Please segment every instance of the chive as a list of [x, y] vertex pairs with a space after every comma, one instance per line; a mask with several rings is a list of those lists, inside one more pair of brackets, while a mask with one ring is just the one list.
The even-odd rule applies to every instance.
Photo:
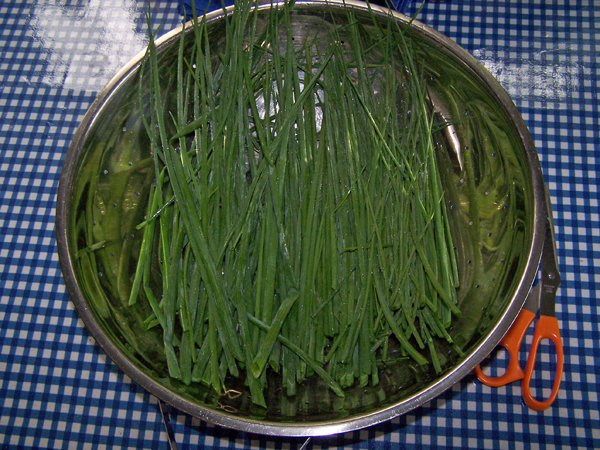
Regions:
[[104, 248], [107, 243], [107, 241], [106, 240], [102, 240], [94, 243], [82, 249], [77, 250], [76, 258], [77, 257], [78, 258], [84, 253], [93, 252], [99, 249], [100, 249]]
[[[287, 338], [281, 335], [277, 335], [277, 339], [300, 358], [308, 364], [309, 364], [318, 376], [322, 378], [333, 391], [340, 397], [344, 397], [344, 393], [335, 380], [317, 363], [300, 348]], [[258, 327], [268, 332], [271, 328], [258, 319], [251, 315], [248, 315], [249, 320]]]
[[279, 334], [285, 319], [298, 298], [299, 294], [298, 292], [294, 292], [282, 302], [280, 307], [274, 317], [267, 334], [263, 340], [251, 366], [253, 375], [257, 378], [260, 376], [266, 365], [268, 357]]
[[[129, 292], [130, 305], [144, 297], [153, 313], [145, 322], [147, 327], [160, 325], [169, 374], [185, 383], [202, 382], [218, 393], [226, 392], [229, 379], [238, 377], [248, 386], [253, 404], [267, 408], [265, 396], [272, 375], [276, 373], [288, 395], [295, 395], [301, 382], [315, 374], [340, 397], [344, 386], [378, 384], [380, 363], [392, 363], [388, 355], [396, 348], [420, 365], [429, 363], [439, 372], [445, 359], [436, 353], [436, 338], [453, 342], [449, 332], [452, 317], [461, 314], [457, 303], [458, 273], [451, 228], [432, 138], [433, 119], [428, 107], [425, 80], [407, 36], [391, 21], [362, 26], [350, 12], [346, 24], [332, 24], [330, 45], [323, 45], [320, 34], [299, 44], [292, 34], [292, 4], [273, 9], [262, 26], [250, 2], [241, 1], [224, 24], [224, 47], [215, 49], [203, 18], [193, 18], [190, 40], [180, 36], [174, 75], [165, 74], [151, 33], [147, 54], [139, 72], [139, 104], [150, 106], [151, 113], [142, 115], [153, 159], [155, 182], [148, 196], [147, 216], [137, 229], [143, 230], [138, 261]], [[149, 85], [150, 98], [141, 92]], [[429, 350], [428, 359], [417, 348]], [[159, 272], [154, 281], [151, 267]], [[376, 94], [372, 86], [384, 86]]]
[[397, 322], [394, 318], [388, 305], [384, 298], [384, 294], [380, 285], [376, 283], [376, 288], [378, 292], [377, 299], [383, 313], [392, 332], [403, 348], [417, 363], [422, 365], [428, 362], [410, 343], [406, 338], [400, 329]]
[[[201, 221], [196, 212], [189, 208], [180, 208], [184, 225], [188, 232], [187, 234], [197, 259], [202, 262], [200, 267], [206, 282], [214, 297], [215, 307], [218, 311], [215, 318], [219, 323], [219, 334], [223, 342], [223, 347], [226, 353], [241, 359], [242, 352], [231, 319], [231, 315], [222, 291], [217, 280], [215, 263], [211, 257], [208, 243], [199, 225]], [[175, 151], [168, 143], [162, 111], [156, 60], [154, 58], [153, 71], [154, 94], [156, 98], [156, 117], [158, 122], [166, 165], [170, 178], [171, 183], [176, 199], [183, 204], [191, 205], [195, 203], [190, 187], [187, 183], [182, 164], [174, 155]], [[154, 46], [150, 44], [152, 56]]]

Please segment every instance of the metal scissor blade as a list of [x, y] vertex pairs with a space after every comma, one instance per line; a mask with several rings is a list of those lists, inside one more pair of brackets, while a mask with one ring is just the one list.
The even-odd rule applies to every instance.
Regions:
[[556, 294], [561, 282], [558, 264], [552, 216], [551, 206], [548, 192], [546, 189], [546, 202], [547, 214], [545, 236], [541, 265], [541, 283], [542, 289], [540, 301], [540, 312], [542, 315], [555, 316], [555, 302]]
[[540, 299], [541, 293], [540, 284], [536, 284], [536, 285], [532, 287], [527, 297], [524, 306], [523, 304], [523, 308], [531, 312], [536, 316], [540, 305]]
[[433, 89], [427, 87], [427, 94], [432, 105], [434, 112], [438, 114], [442, 120], [447, 125], [442, 129], [451, 151], [453, 152], [461, 172], [463, 171], [464, 165], [461, 148], [461, 144], [454, 126], [451, 120], [451, 115], [447, 107], [442, 102]]
[[556, 289], [560, 286], [560, 276], [558, 268], [558, 261], [556, 251], [553, 226], [550, 218], [548, 218], [546, 228], [546, 237], [544, 242], [542, 260], [541, 268], [543, 274], [547, 275], [544, 279], [545, 283]]
[[159, 398], [158, 402], [159, 408], [162, 418], [166, 433], [168, 445], [169, 445], [169, 450], [177, 450], [178, 448], [176, 442], [174, 433], [170, 421], [170, 417], [169, 411], [170, 407], [161, 400]]

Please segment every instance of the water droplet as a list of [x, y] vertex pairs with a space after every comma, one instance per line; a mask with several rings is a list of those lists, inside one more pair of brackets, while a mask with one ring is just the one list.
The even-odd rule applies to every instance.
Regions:
[[104, 175], [108, 175], [109, 171], [106, 169], [104, 169], [103, 173]]
[[133, 164], [132, 160], [131, 162], [130, 160], [128, 163], [129, 166], [132, 166]]
[[117, 208], [118, 204], [117, 206], [117, 203], [114, 203], [112, 204], [113, 208]]
[[127, 130], [127, 128], [125, 127], [124, 128], [123, 126], [122, 131], [124, 134]]
[[197, 67], [195, 63], [193, 64], [192, 65], [193, 70], [194, 69], [198, 68]]
[[488, 190], [487, 192], [486, 190], [484, 193], [484, 196], [488, 196], [489, 194]]
[[99, 277], [102, 278], [104, 274], [102, 273], [104, 272], [99, 271], [98, 274]]

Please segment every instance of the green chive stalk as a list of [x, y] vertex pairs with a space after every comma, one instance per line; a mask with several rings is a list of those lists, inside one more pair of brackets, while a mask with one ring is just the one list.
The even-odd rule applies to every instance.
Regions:
[[380, 366], [399, 360], [441, 371], [446, 357], [437, 353], [437, 338], [452, 343], [449, 331], [452, 317], [461, 313], [457, 305], [458, 276], [450, 226], [432, 137], [433, 113], [428, 101], [426, 82], [404, 30], [394, 24], [362, 26], [349, 11], [343, 21], [333, 15], [330, 29], [320, 29], [301, 42], [295, 38], [291, 3], [258, 15], [253, 10], [253, 2], [241, 1], [225, 21], [223, 45], [216, 46], [202, 17], [193, 19], [190, 31], [179, 38], [173, 100], [165, 96], [161, 59], [152, 34], [140, 76], [140, 99], [152, 108], [143, 118], [153, 158], [155, 180], [149, 196], [146, 219], [138, 226], [143, 232], [139, 260], [131, 281], [130, 304], [146, 300], [152, 312], [146, 325], [161, 328], [169, 375], [187, 384], [201, 382], [223, 395], [234, 380], [243, 380], [255, 405], [266, 407], [265, 392], [276, 382], [291, 396], [307, 378], [317, 377], [339, 397], [344, 397], [344, 388], [379, 384]]

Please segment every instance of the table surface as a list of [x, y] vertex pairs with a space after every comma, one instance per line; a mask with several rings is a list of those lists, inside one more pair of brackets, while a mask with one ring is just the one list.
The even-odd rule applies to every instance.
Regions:
[[[0, 1], [0, 448], [168, 448], [157, 400], [136, 385], [109, 360], [87, 332], [68, 297], [58, 263], [55, 239], [55, 200], [63, 159], [76, 127], [99, 90], [145, 43], [144, 0]], [[599, 390], [600, 348], [598, 336], [600, 269], [600, 230], [598, 185], [600, 150], [599, 90], [600, 3], [596, 1], [505, 0], [431, 1], [422, 9], [419, 19], [455, 40], [475, 56], [499, 79], [519, 108], [535, 141], [555, 212], [559, 259], [563, 282], [557, 298], [557, 311], [565, 347], [564, 379], [555, 405], [541, 414], [524, 407], [518, 383], [501, 389], [486, 388], [470, 375], [435, 400], [403, 416], [371, 428], [333, 437], [312, 439], [311, 448], [393, 448], [416, 445], [464, 448], [527, 448], [534, 442], [553, 447], [600, 448]], [[195, 446], [235, 448], [298, 448], [303, 439], [276, 439], [231, 431], [207, 424], [173, 411], [171, 424], [180, 449]], [[149, 2], [166, 31], [181, 22], [176, 1]], [[415, 14], [417, 2], [401, 1], [404, 11]], [[541, 358], [548, 365], [550, 356]]]

